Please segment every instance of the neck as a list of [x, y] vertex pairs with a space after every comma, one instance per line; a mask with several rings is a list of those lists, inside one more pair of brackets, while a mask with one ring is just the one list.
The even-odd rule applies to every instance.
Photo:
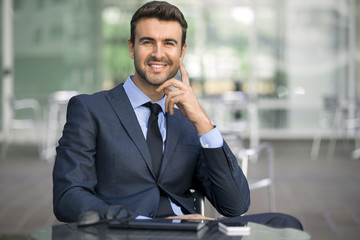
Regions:
[[[164, 92], [158, 92], [154, 90], [155, 91], [151, 91], [147, 92], [142, 90], [153, 102], [157, 102], [163, 98], [164, 96]], [[158, 87], [154, 87], [155, 89]]]
[[146, 95], [154, 102], [156, 102], [160, 100], [164, 97], [164, 91], [158, 92], [155, 90], [159, 87], [154, 85], [149, 84], [145, 81], [141, 79], [140, 79], [135, 75], [132, 80], [135, 85]]

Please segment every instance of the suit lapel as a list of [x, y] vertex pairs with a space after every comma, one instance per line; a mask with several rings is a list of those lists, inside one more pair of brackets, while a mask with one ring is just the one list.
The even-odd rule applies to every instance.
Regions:
[[147, 143], [143, 135], [141, 128], [139, 124], [135, 113], [127, 96], [125, 92], [122, 84], [107, 92], [109, 93], [106, 96], [109, 102], [112, 106], [114, 110], [131, 139], [134, 142], [149, 168], [154, 177], [155, 176], [153, 170], [152, 162], [150, 153], [148, 149]]

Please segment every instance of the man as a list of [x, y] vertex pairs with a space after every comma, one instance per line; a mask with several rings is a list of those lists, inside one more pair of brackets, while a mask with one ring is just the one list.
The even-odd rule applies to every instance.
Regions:
[[[239, 216], [246, 212], [250, 203], [248, 183], [240, 168], [234, 155], [223, 140], [219, 131], [211, 122], [200, 105], [190, 85], [188, 76], [182, 62], [186, 51], [186, 37], [187, 23], [178, 8], [166, 2], [153, 1], [145, 4], [136, 11], [131, 21], [131, 36], [128, 42], [130, 57], [134, 59], [135, 73], [122, 84], [109, 91], [104, 91], [90, 95], [79, 95], [70, 100], [68, 106], [67, 121], [64, 127], [63, 135], [59, 142], [53, 174], [54, 192], [54, 212], [59, 221], [74, 222], [80, 214], [90, 210], [95, 210], [103, 214], [110, 205], [121, 205], [127, 207], [133, 217], [160, 217], [197, 218], [190, 189], [195, 189], [206, 196], [212, 204], [222, 215], [232, 217]], [[153, 148], [156, 141], [150, 133], [153, 127], [160, 129], [160, 157], [156, 157]], [[153, 113], [149, 102], [158, 104], [160, 112], [155, 114], [156, 124], [151, 126]], [[181, 74], [181, 81], [173, 79], [179, 69]]]

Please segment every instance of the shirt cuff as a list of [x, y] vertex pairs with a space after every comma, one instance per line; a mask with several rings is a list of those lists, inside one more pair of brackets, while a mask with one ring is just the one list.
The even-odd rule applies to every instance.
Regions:
[[201, 135], [199, 135], [200, 139], [201, 146], [204, 148], [218, 148], [223, 146], [223, 139], [221, 134], [217, 127], [215, 127], [215, 128], [205, 134]]
[[147, 219], [145, 220], [150, 219], [152, 218], [146, 216], [140, 215], [135, 218], [136, 220], [140, 220]]

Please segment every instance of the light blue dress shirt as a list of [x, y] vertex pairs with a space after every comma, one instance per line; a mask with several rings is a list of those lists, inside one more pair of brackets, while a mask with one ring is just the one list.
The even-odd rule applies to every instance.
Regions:
[[[143, 104], [150, 101], [152, 102], [150, 98], [141, 91], [132, 81], [133, 75], [129, 76], [124, 84], [124, 89], [128, 97], [136, 115], [144, 136], [146, 139], [148, 124], [148, 119], [150, 115], [150, 108], [143, 106]], [[223, 143], [223, 139], [219, 130], [215, 127], [214, 129], [203, 135], [199, 135], [200, 142], [203, 148], [215, 148], [222, 147]], [[159, 101], [155, 103], [159, 104], [163, 110], [159, 113], [158, 120], [159, 128], [161, 133], [164, 145], [163, 146], [165, 149], [166, 137], [166, 128], [165, 107], [166, 95]], [[175, 204], [169, 199], [173, 210], [176, 215], [183, 215], [180, 207]]]

